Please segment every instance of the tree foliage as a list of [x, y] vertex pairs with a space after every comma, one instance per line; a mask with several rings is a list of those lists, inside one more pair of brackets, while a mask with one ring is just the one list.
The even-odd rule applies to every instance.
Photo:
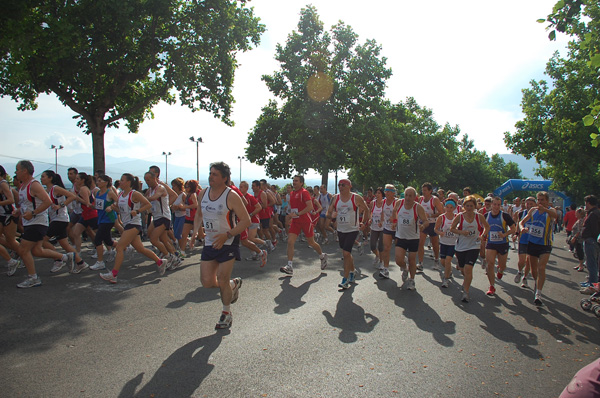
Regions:
[[[557, 31], [574, 37], [577, 44], [579, 57], [586, 60], [586, 66], [595, 73], [596, 79], [600, 78], [600, 3], [596, 0], [559, 0], [547, 18], [538, 20], [538, 22], [544, 23], [548, 22], [549, 38], [555, 40]], [[584, 126], [595, 126], [595, 131], [590, 134], [593, 146], [597, 147], [600, 143], [600, 97], [596, 94], [588, 105], [588, 112], [583, 118]]]
[[377, 132], [368, 130], [377, 124], [376, 118], [381, 109], [386, 81], [391, 75], [391, 70], [385, 67], [386, 58], [380, 56], [381, 48], [374, 40], [368, 40], [363, 44], [358, 44], [358, 37], [350, 27], [340, 22], [326, 32], [313, 5], [301, 10], [298, 30], [289, 34], [285, 46], [278, 44], [275, 57], [281, 64], [281, 69], [270, 75], [263, 75], [263, 81], [278, 100], [271, 100], [264, 108], [248, 138], [247, 156], [249, 160], [265, 166], [267, 174], [274, 178], [283, 177], [289, 178], [294, 171], [302, 173], [312, 169], [321, 172], [325, 183], [329, 171], [347, 168], [354, 157], [364, 155], [364, 150], [372, 145]]
[[514, 152], [529, 158], [534, 157], [540, 164], [545, 163], [538, 173], [544, 177], [552, 179], [554, 188], [565, 192], [579, 201], [588, 193], [597, 193], [600, 182], [599, 161], [598, 151], [589, 144], [589, 137], [596, 127], [584, 125], [583, 119], [589, 112], [589, 107], [598, 96], [598, 79], [596, 71], [589, 67], [587, 59], [583, 56], [578, 42], [570, 42], [568, 56], [565, 60], [557, 54], [547, 63], [546, 74], [551, 78], [552, 87], [545, 81], [532, 81], [530, 89], [524, 89], [521, 105], [525, 118], [516, 123], [516, 133], [505, 132], [505, 144]]
[[3, 12], [0, 20], [0, 96], [8, 96], [19, 103], [19, 110], [33, 110], [37, 108], [36, 99], [40, 93], [55, 93], [61, 102], [77, 114], [78, 125], [93, 137], [94, 169], [104, 169], [104, 135], [106, 127], [118, 127], [120, 120], [124, 120], [129, 130], [135, 133], [143, 119], [152, 117], [151, 107], [161, 101], [171, 104], [178, 100], [193, 111], [206, 110], [227, 124], [233, 123], [230, 119], [234, 73], [237, 66], [236, 53], [257, 45], [264, 28], [243, 1], [217, 0], [194, 1], [184, 0], [69, 0], [60, 2], [36, 0], [8, 0], [3, 3]]

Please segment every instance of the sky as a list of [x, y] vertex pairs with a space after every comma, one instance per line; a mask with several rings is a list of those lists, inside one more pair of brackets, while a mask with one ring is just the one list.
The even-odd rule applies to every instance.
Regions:
[[[545, 25], [535, 22], [550, 12], [556, 0], [525, 1], [521, 0], [490, 1], [472, 0], [449, 1], [445, 0], [413, 1], [398, 0], [377, 2], [325, 0], [302, 1], [290, 0], [254, 0], [249, 3], [266, 28], [258, 48], [238, 55], [240, 66], [236, 72], [233, 94], [236, 101], [233, 110], [234, 127], [227, 126], [206, 112], [191, 113], [186, 106], [161, 104], [154, 108], [154, 119], [145, 121], [140, 127], [138, 134], [129, 134], [123, 122], [120, 129], [107, 129], [105, 139], [106, 156], [135, 158], [164, 165], [166, 159], [162, 152], [171, 152], [168, 163], [190, 169], [186, 179], [196, 177], [196, 144], [190, 142], [189, 137], [201, 137], [203, 141], [199, 146], [201, 179], [208, 174], [208, 165], [215, 161], [224, 161], [230, 165], [234, 176], [240, 173], [239, 155], [243, 157], [248, 133], [271, 96], [260, 76], [279, 70], [279, 63], [274, 59], [276, 44], [285, 45], [287, 37], [297, 26], [301, 9], [308, 4], [313, 4], [327, 29], [341, 20], [353, 28], [361, 43], [372, 38], [382, 46], [382, 54], [393, 74], [387, 83], [386, 97], [396, 103], [413, 96], [420, 105], [432, 109], [437, 123], [456, 125], [473, 140], [477, 149], [486, 151], [488, 155], [509, 153], [503, 142], [503, 132], [514, 131], [514, 124], [523, 117], [520, 106], [522, 88], [529, 87], [529, 81], [543, 79], [546, 63], [555, 51], [563, 51], [568, 39], [561, 35], [556, 42], [549, 42]], [[60, 160], [79, 154], [89, 154], [89, 164], [73, 165], [92, 167], [92, 141], [76, 125], [73, 112], [64, 106], [53, 96], [41, 95], [38, 110], [21, 112], [10, 98], [0, 98], [0, 164], [14, 164], [18, 157], [54, 165], [55, 152], [50, 145], [65, 146], [58, 153], [58, 165], [73, 166]], [[242, 160], [242, 175], [244, 179], [263, 178], [263, 167]], [[107, 163], [107, 170], [118, 168], [118, 164]]]

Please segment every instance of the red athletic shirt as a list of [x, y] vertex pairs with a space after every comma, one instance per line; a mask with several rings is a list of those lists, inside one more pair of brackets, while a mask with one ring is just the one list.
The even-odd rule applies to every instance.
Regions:
[[[290, 192], [290, 207], [292, 210], [292, 214], [300, 212], [306, 208], [306, 202], [311, 201], [311, 197], [307, 190], [303, 188], [299, 190]], [[292, 219], [294, 220], [310, 222], [311, 221], [308, 213], [305, 213], [298, 218]]]
[[254, 214], [256, 215], [251, 215], [255, 210], [258, 203], [257, 199], [252, 195], [251, 196], [248, 192], [244, 197], [245, 197], [247, 201], [246, 209], [251, 216], [251, 222], [254, 223], [260, 223], [260, 220], [258, 214], [260, 214], [261, 213]]

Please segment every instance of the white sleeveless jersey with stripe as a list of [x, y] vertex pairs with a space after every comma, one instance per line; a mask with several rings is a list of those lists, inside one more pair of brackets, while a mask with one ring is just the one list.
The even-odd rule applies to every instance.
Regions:
[[[215, 201], [210, 199], [210, 194], [211, 188], [207, 187], [201, 201], [202, 217], [206, 235], [205, 240], [205, 246], [212, 246], [216, 235], [224, 234], [229, 230], [235, 227], [236, 223], [234, 214], [232, 210], [227, 207], [227, 198], [232, 190], [228, 186]], [[231, 237], [225, 241], [224, 245], [232, 245], [235, 237]]]

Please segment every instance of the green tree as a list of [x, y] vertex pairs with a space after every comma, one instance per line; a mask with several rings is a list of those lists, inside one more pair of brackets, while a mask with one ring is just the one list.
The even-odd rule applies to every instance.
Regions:
[[[578, 44], [581, 59], [585, 59], [588, 67], [595, 71], [596, 79], [600, 78], [600, 3], [596, 0], [559, 0], [553, 8], [552, 13], [548, 15], [547, 19], [541, 19], [537, 21], [543, 23], [549, 22], [549, 39], [555, 40], [557, 31], [574, 37]], [[600, 98], [596, 92], [588, 106], [589, 113], [582, 118], [585, 126], [595, 126], [595, 131], [590, 134], [593, 146], [597, 147], [600, 143]]]
[[598, 78], [596, 70], [590, 67], [585, 52], [582, 52], [578, 42], [572, 41], [569, 45], [568, 56], [563, 59], [557, 54], [547, 63], [546, 74], [551, 78], [551, 87], [544, 81], [532, 81], [530, 89], [524, 89], [521, 105], [525, 118], [516, 123], [516, 133], [505, 132], [505, 143], [512, 151], [528, 158], [535, 157], [538, 163], [546, 162], [538, 171], [539, 175], [553, 180], [553, 188], [565, 192], [579, 202], [586, 194], [597, 193], [600, 182], [599, 159], [598, 151], [589, 144], [589, 137], [596, 127], [584, 125], [583, 119], [589, 112], [589, 107], [598, 97]]
[[153, 118], [151, 108], [161, 100], [173, 105], [178, 100], [193, 111], [206, 110], [227, 124], [234, 124], [230, 119], [234, 73], [237, 66], [236, 52], [249, 50], [252, 44], [257, 45], [264, 27], [245, 5], [246, 1], [215, 0], [197, 1], [175, 0], [71, 0], [56, 2], [37, 0], [8, 0], [3, 3], [3, 12], [0, 18], [0, 96], [9, 96], [18, 103], [19, 110], [33, 110], [37, 108], [36, 99], [40, 93], [55, 93], [62, 103], [77, 114], [78, 125], [92, 136], [94, 169], [104, 169], [104, 136], [106, 127], [117, 127], [123, 119], [131, 132], [137, 132], [139, 124], [146, 118]]
[[385, 67], [386, 57], [380, 57], [381, 48], [374, 40], [368, 40], [363, 44], [358, 44], [358, 37], [350, 27], [341, 22], [331, 28], [330, 32], [325, 31], [314, 7], [310, 6], [301, 10], [298, 31], [293, 31], [288, 37], [285, 46], [278, 44], [275, 57], [281, 64], [281, 69], [270, 75], [264, 75], [263, 80], [277, 99], [271, 101], [262, 109], [262, 113], [249, 135], [246, 153], [249, 160], [265, 167], [267, 174], [275, 178], [282, 177], [289, 178], [294, 171], [302, 173], [310, 169], [319, 170], [326, 185], [329, 171], [346, 168], [354, 157], [365, 156], [378, 131], [369, 131], [381, 109], [386, 81], [391, 75], [391, 70]]

